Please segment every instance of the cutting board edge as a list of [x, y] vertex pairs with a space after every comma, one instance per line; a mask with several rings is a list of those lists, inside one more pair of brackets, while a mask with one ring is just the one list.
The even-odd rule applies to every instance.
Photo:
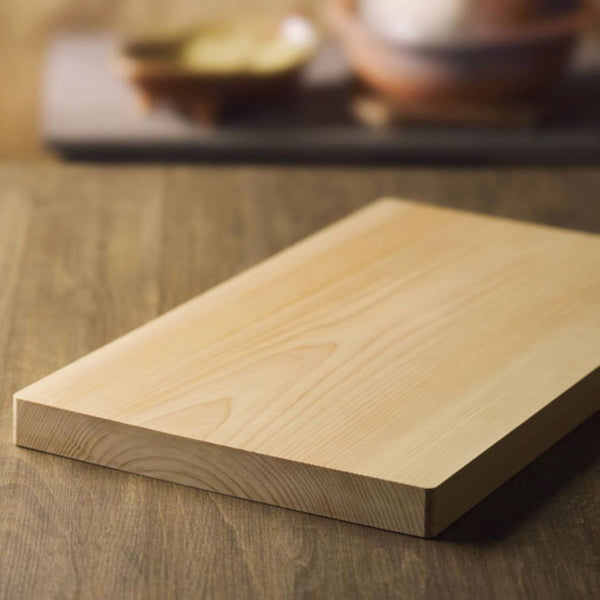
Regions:
[[438, 486], [426, 491], [427, 503], [425, 523], [425, 537], [432, 537], [437, 535], [538, 457], [600, 409], [600, 365], [493, 445]]
[[[425, 528], [429, 489], [260, 454], [105, 419], [20, 398], [17, 392], [14, 397], [14, 441], [15, 445], [122, 471], [248, 500], [348, 522], [428, 538]], [[218, 463], [227, 465], [218, 473], [214, 468]], [[265, 478], [262, 485], [253, 472]]]

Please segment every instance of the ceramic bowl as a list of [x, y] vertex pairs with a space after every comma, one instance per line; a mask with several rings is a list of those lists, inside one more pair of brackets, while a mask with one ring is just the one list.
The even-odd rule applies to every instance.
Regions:
[[329, 23], [339, 38], [357, 76], [385, 99], [398, 106], [417, 106], [422, 111], [426, 107], [473, 104], [493, 104], [511, 102], [538, 102], [544, 99], [564, 71], [579, 35], [590, 16], [589, 7], [581, 5], [570, 11], [527, 22], [517, 26], [495, 28], [487, 25], [451, 39], [441, 40], [406, 40], [390, 39], [375, 32], [358, 18], [355, 3], [351, 0], [331, 0], [327, 15]]

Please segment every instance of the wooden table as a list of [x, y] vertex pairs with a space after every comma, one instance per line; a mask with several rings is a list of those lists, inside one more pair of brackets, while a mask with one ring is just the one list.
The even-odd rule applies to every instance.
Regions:
[[49, 164], [0, 166], [0, 598], [412, 598], [593, 598], [600, 590], [600, 418], [597, 414], [476, 507], [437, 539], [429, 541], [235, 499], [13, 447], [11, 393], [383, 194], [394, 195], [521, 219], [600, 232], [600, 172], [591, 168], [520, 170], [195, 167], [66, 167]]

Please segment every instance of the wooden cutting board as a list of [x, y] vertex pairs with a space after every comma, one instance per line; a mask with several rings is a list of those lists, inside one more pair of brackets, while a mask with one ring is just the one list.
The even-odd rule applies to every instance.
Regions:
[[434, 536], [600, 406], [600, 237], [394, 200], [381, 200], [305, 240], [15, 394], [15, 443], [24, 446], [144, 475], [284, 507], [422, 536]]

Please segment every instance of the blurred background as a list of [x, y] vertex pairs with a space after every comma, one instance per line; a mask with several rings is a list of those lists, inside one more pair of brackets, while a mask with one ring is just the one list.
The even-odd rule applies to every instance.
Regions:
[[[207, 21], [225, 16], [251, 14], [257, 11], [279, 11], [298, 6], [298, 2], [291, 0], [28, 0], [24, 2], [12, 0], [0, 0], [0, 52], [3, 58], [4, 83], [0, 87], [0, 158], [36, 158], [49, 156], [42, 146], [39, 133], [39, 114], [44, 54], [49, 40], [58, 32], [67, 30], [88, 31], [106, 29], [133, 35], [153, 34], [189, 26], [190, 22]], [[301, 5], [317, 5], [319, 0], [302, 0]]]
[[[60, 155], [72, 158], [102, 156], [148, 158], [148, 148], [158, 149], [157, 159], [173, 156], [194, 157], [249, 157], [267, 147], [274, 156], [297, 158], [299, 147], [306, 159], [315, 148], [343, 160], [350, 145], [358, 156], [399, 156], [421, 151], [420, 158], [439, 157], [455, 143], [468, 147], [498, 144], [501, 151], [528, 144], [538, 153], [545, 143], [554, 152], [560, 147], [596, 160], [600, 148], [598, 18], [599, 0], [438, 0], [426, 3], [412, 0], [317, 1], [313, 0], [35, 0], [0, 0], [0, 43], [4, 79], [0, 89], [0, 157], [4, 159], [37, 159]], [[577, 54], [585, 72], [575, 84], [563, 85]], [[492, 137], [477, 142], [482, 131]]]
[[88, 31], [107, 29], [133, 35], [154, 34], [186, 26], [192, 21], [210, 20], [228, 15], [247, 14], [257, 10], [275, 10], [298, 5], [288, 0], [254, 0], [250, 2], [241, 0], [33, 0], [22, 2], [11, 0], [0, 0], [0, 52], [3, 57], [4, 82], [0, 88], [0, 158], [36, 158], [49, 156], [43, 149], [39, 134], [39, 114], [44, 57], [48, 41], [58, 32], [67, 30]]

